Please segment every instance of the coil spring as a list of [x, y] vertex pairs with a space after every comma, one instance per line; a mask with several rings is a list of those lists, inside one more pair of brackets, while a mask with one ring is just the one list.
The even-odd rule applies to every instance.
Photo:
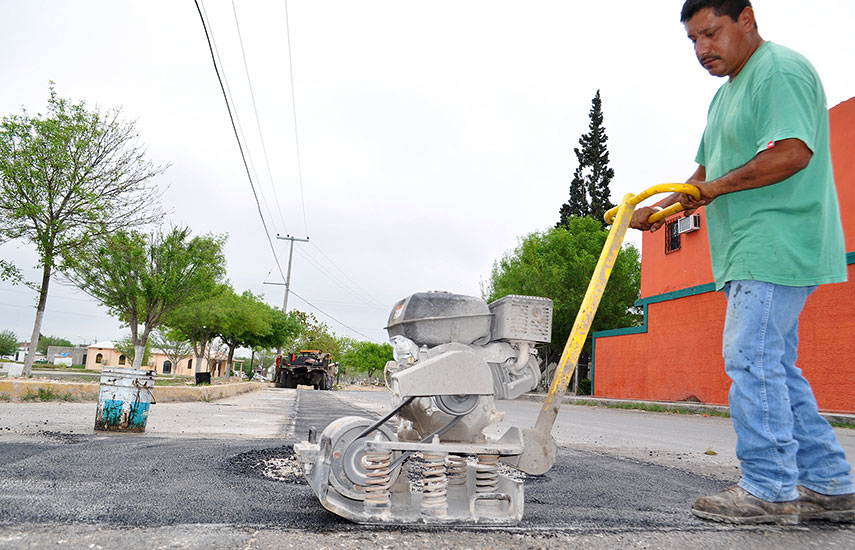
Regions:
[[435, 515], [444, 514], [447, 509], [447, 481], [445, 461], [446, 457], [445, 453], [431, 453], [425, 452], [423, 455], [424, 462], [423, 469], [423, 486], [422, 509], [423, 512]]
[[466, 484], [467, 470], [467, 461], [465, 456], [459, 455], [449, 455], [447, 458], [447, 473], [448, 485], [453, 486]]
[[367, 478], [365, 492], [365, 505], [376, 508], [389, 507], [391, 503], [389, 487], [390, 483], [389, 467], [392, 459], [391, 452], [373, 451], [367, 451], [364, 456], [363, 463], [366, 469], [366, 476]]
[[477, 456], [476, 477], [476, 493], [493, 493], [497, 492], [498, 486], [498, 455], [489, 455], [483, 454]]

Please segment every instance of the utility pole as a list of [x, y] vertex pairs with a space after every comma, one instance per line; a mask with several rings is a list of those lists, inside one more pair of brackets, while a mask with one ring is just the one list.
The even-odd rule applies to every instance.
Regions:
[[287, 313], [290, 284], [291, 272], [293, 256], [294, 244], [295, 241], [304, 242], [309, 242], [308, 237], [304, 239], [288, 236], [284, 237], [277, 235], [277, 239], [282, 240], [290, 240], [290, 249], [288, 266], [285, 287], [285, 294], [282, 309], [283, 313]]
[[[285, 291], [282, 309], [283, 314], [287, 314], [290, 289], [290, 284], [292, 264], [293, 257], [294, 243], [295, 241], [302, 242], [309, 242], [309, 238], [302, 239], [288, 235], [284, 237], [277, 235], [277, 239], [290, 241], [290, 248], [288, 265], [285, 286]], [[281, 355], [282, 351], [281, 345], [277, 350], [277, 356]]]

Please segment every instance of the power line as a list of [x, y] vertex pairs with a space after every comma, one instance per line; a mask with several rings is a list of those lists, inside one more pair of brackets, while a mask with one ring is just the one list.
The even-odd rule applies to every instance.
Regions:
[[[210, 27], [210, 45], [216, 58], [215, 67], [219, 66], [223, 67], [221, 86], [225, 89], [226, 100], [227, 104], [236, 105], [231, 93], [223, 62], [220, 57], [212, 26], [208, 23]], [[274, 230], [276, 230], [275, 218], [272, 214], [262, 186], [259, 186], [258, 191], [261, 197], [261, 202], [263, 203], [269, 218], [274, 226]], [[236, 124], [239, 135], [238, 143], [248, 143], [242, 128], [239, 115], [235, 108], [233, 124]], [[246, 158], [256, 181], [260, 180], [250, 151], [246, 150]], [[202, 11], [204, 14], [203, 25], [208, 20], [207, 13], [202, 2]]]
[[269, 181], [274, 194], [274, 198], [279, 216], [283, 224], [284, 232], [288, 233], [286, 224], [279, 201], [270, 165], [265, 142], [256, 103], [251, 79], [247, 61], [235, 4], [234, 0], [232, 0], [232, 6], [241, 53], [250, 93], [251, 102], [254, 113], [260, 141], [266, 166]]
[[[266, 236], [280, 274], [284, 280], [285, 276], [273, 243], [271, 235], [266, 223], [247, 159], [241, 140], [241, 134], [236, 123], [224, 82], [218, 66], [211, 35], [199, 1], [194, 0], [205, 34], [217, 78], [220, 85], [231, 123], [245, 169], [253, 194]], [[313, 304], [292, 290], [292, 294], [315, 310], [351, 331], [375, 343], [380, 343], [349, 326]], [[303, 205], [304, 224], [308, 233], [305, 211], [305, 203], [303, 197], [302, 173], [299, 152], [299, 146], [297, 146], [298, 171], [301, 193], [301, 201]], [[296, 105], [293, 92], [294, 88], [293, 81], [293, 69], [291, 70], [292, 106], [295, 118], [295, 139], [299, 145], [296, 121]], [[287, 1], [286, 3], [286, 29], [288, 34], [289, 54], [289, 67], [291, 58], [290, 51], [290, 31], [287, 20]]]
[[[106, 317], [103, 315], [97, 315], [82, 313], [78, 310], [72, 311], [68, 311], [59, 309], [55, 309], [51, 308], [50, 311], [51, 314], [62, 314], [72, 316], [80, 316], [94, 318], [103, 320]], [[0, 306], [7, 307], [12, 307], [22, 309], [34, 309], [38, 306], [29, 306], [7, 303], [0, 302]]]
[[293, 72], [293, 66], [291, 50], [290, 28], [288, 6], [287, 0], [284, 0], [286, 33], [289, 68], [290, 81], [292, 104], [292, 109], [294, 124], [295, 146], [301, 202], [304, 222], [304, 227], [306, 235], [308, 235], [308, 229], [303, 188], [302, 173], [298, 131], [294, 81]]
[[[319, 313], [331, 319], [343, 327], [373, 342], [380, 343], [376, 340], [360, 332], [356, 329], [346, 324], [293, 291], [290, 286], [290, 259], [289, 262], [289, 276], [286, 283], [280, 283], [266, 282], [262, 284], [282, 284], [286, 285], [285, 301], [283, 304], [283, 311], [287, 309], [287, 303], [288, 293], [292, 294], [308, 305], [313, 308]], [[292, 241], [291, 245], [293, 248], [293, 240], [303, 240], [290, 237], [276, 237], [278, 238]]]
[[331, 272], [313, 258], [303, 252], [298, 250], [298, 254], [304, 258], [308, 262], [320, 272], [328, 277], [328, 278], [350, 294], [355, 298], [359, 300], [366, 305], [374, 306], [375, 305], [380, 305], [372, 303], [361, 296], [339, 279]]
[[361, 291], [371, 304], [379, 306], [386, 306], [374, 299], [372, 295], [364, 289], [362, 288], [342, 270], [338, 267], [337, 263], [327, 256], [320, 248], [315, 241], [312, 241], [312, 246], [329, 262], [331, 266], [344, 276], [354, 287]]
[[340, 325], [365, 338], [375, 343], [381, 343], [376, 340], [366, 335], [347, 325], [341, 321], [329, 314], [325, 312], [298, 294], [292, 290], [289, 292], [316, 310], [320, 313], [331, 319]]
[[217, 78], [221, 88], [240, 153], [253, 194], [265, 233], [280, 273], [284, 280], [284, 274], [277, 255], [275, 249], [272, 239], [262, 212], [261, 207], [252, 178], [247, 160], [239, 135], [238, 131], [222, 78], [217, 64], [211, 39], [206, 22], [199, 4], [199, 0], [194, 0], [198, 12], [202, 23]]
[[[320, 249], [316, 246], [319, 252], [329, 263], [334, 269], [340, 273], [358, 290], [363, 294], [358, 293], [339, 278], [322, 264], [321, 260], [315, 258], [305, 251], [298, 250], [298, 254], [317, 270], [331, 281], [339, 286], [365, 305], [377, 308], [384, 308], [388, 306], [379, 302], [350, 278], [347, 274], [338, 267], [335, 262]], [[274, 264], [265, 276], [265, 279], [269, 277], [276, 265]], [[314, 240], [310, 242], [314, 245]]]

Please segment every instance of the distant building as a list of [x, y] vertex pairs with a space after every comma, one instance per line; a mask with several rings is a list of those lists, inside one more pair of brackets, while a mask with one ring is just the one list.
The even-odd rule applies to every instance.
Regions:
[[[18, 347], [14, 356], [14, 361], [20, 362], [24, 362], [29, 348], [30, 342], [22, 342], [18, 344]], [[45, 356], [37, 352], [34, 357], [34, 361], [45, 361]]]
[[67, 362], [62, 359], [70, 359], [70, 365], [85, 365], [86, 359], [87, 347], [81, 346], [72, 347], [66, 346], [48, 346], [46, 356], [47, 362], [51, 364], [63, 364]]
[[[128, 368], [132, 367], [132, 360], [124, 355], [120, 350], [116, 349], [113, 341], [102, 341], [88, 347], [85, 357], [85, 368], [93, 370], [100, 370], [105, 367], [121, 367]], [[184, 357], [175, 363], [162, 353], [152, 351], [149, 355], [147, 364], [143, 368], [155, 370], [158, 374], [192, 376], [196, 371], [194, 364], [195, 359], [190, 356]], [[216, 353], [212, 359], [203, 359], [205, 363], [200, 372], [211, 372], [213, 377], [224, 376], [227, 356], [223, 353]], [[233, 368], [238, 370], [244, 361], [236, 360]]]

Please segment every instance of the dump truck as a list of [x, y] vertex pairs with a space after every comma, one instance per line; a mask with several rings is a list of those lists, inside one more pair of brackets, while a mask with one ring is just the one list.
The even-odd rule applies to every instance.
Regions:
[[338, 364], [331, 361], [331, 354], [316, 350], [301, 350], [288, 356], [278, 356], [274, 378], [276, 387], [285, 388], [295, 388], [299, 385], [310, 385], [316, 390], [333, 390], [336, 376], [338, 372]]

